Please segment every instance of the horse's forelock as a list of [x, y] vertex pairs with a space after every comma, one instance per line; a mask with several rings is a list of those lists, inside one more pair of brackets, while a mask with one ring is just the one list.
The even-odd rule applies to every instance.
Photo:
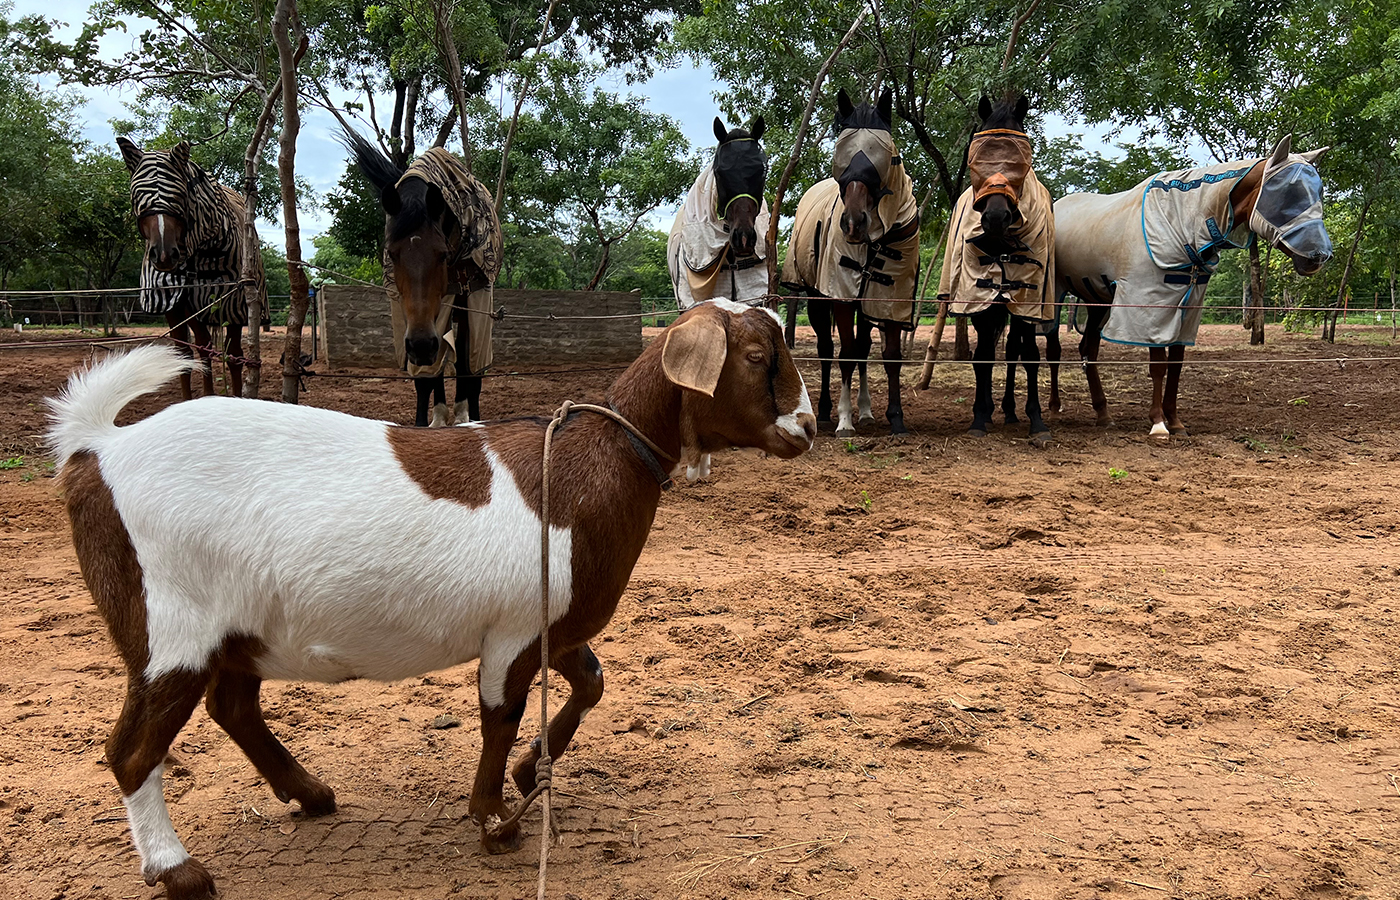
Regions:
[[442, 228], [442, 223], [430, 220], [427, 201], [427, 184], [421, 178], [408, 178], [399, 185], [398, 190], [401, 206], [397, 214], [389, 217], [387, 238], [391, 243], [405, 240], [422, 231], [425, 227]]
[[844, 119], [838, 117], [835, 123], [835, 132], [838, 136], [842, 131], [849, 129], [870, 129], [891, 132], [892, 128], [891, 123], [884, 120], [876, 108], [866, 101], [856, 106], [852, 113]]

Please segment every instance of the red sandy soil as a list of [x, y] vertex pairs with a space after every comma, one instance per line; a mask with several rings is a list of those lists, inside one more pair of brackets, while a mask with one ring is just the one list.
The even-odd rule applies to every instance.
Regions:
[[[663, 498], [654, 532], [613, 622], [595, 642], [609, 690], [556, 770], [560, 841], [550, 855], [550, 896], [578, 900], [711, 897], [999, 898], [1388, 898], [1400, 896], [1399, 604], [1400, 388], [1396, 362], [1359, 363], [1358, 357], [1400, 356], [1387, 330], [1349, 329], [1338, 346], [1270, 330], [1265, 348], [1249, 349], [1241, 328], [1218, 326], [1190, 353], [1181, 406], [1191, 438], [1148, 438], [1146, 366], [1112, 368], [1105, 376], [1118, 427], [1096, 429], [1078, 367], [1065, 369], [1068, 402], [1048, 449], [1033, 449], [1020, 426], [970, 440], [971, 370], [941, 365], [929, 391], [904, 390], [911, 437], [892, 441], [877, 423], [848, 443], [824, 433], [814, 451], [790, 463], [739, 452], [718, 455], [710, 482], [680, 486]], [[263, 695], [270, 724], [302, 762], [336, 789], [341, 811], [313, 820], [280, 803], [202, 708], [176, 741], [165, 787], [178, 832], [230, 898], [533, 897], [539, 812], [527, 814], [525, 849], [507, 856], [485, 856], [465, 812], [479, 746], [473, 666], [395, 684], [267, 684]], [[162, 897], [143, 884], [102, 746], [120, 705], [125, 678], [78, 572], [61, 503], [40, 451], [44, 400], [89, 353], [81, 348], [7, 349], [0, 343], [0, 462], [22, 456], [0, 478], [0, 896], [22, 899]], [[613, 373], [490, 379], [484, 397], [488, 416], [548, 413], [561, 399], [598, 400]], [[405, 382], [313, 379], [303, 402], [399, 421], [410, 420], [413, 389]], [[1347, 365], [1202, 366], [1205, 359], [1297, 359], [1350, 356]], [[144, 416], [176, 398], [169, 388], [126, 414]], [[872, 365], [877, 413], [884, 404], [884, 371]], [[431, 727], [443, 712], [462, 718], [462, 728]], [[1109, 348], [1105, 358], [1141, 360], [1141, 351]]]

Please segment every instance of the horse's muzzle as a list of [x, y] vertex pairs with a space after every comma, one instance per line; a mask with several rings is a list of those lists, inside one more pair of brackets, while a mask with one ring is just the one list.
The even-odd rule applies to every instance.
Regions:
[[840, 225], [843, 236], [850, 243], [863, 243], [867, 241], [869, 230], [869, 214], [864, 212], [854, 216], [848, 212], [843, 212], [840, 218]]
[[148, 251], [148, 257], [152, 267], [161, 272], [170, 272], [178, 268], [183, 259], [183, 255], [178, 248], [161, 249], [156, 247], [151, 247]]
[[405, 345], [407, 360], [415, 366], [429, 366], [436, 362], [438, 351], [438, 340], [437, 336], [410, 336], [405, 338]]
[[731, 247], [736, 257], [749, 257], [755, 255], [756, 241], [757, 237], [755, 229], [737, 229], [731, 236], [730, 241]]

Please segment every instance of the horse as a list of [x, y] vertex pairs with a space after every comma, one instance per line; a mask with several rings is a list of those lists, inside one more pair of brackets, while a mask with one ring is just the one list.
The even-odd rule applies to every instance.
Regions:
[[[1014, 363], [1018, 359], [1029, 377], [1025, 408], [1031, 442], [1042, 446], [1051, 435], [1042, 417], [1038, 391], [1038, 351], [1035, 341], [1036, 324], [1054, 317], [1054, 222], [1050, 195], [1036, 177], [1031, 165], [1032, 147], [1023, 125], [1030, 105], [1025, 97], [1005, 98], [994, 105], [985, 95], [978, 106], [982, 126], [972, 137], [967, 154], [971, 185], [959, 198], [951, 218], [938, 295], [952, 314], [967, 316], [978, 336], [973, 358], [976, 390], [969, 436], [986, 437], [993, 416], [992, 370], [1000, 337], [1009, 320], [1007, 352], [1009, 378], [1014, 376]], [[1005, 407], [1007, 424], [1017, 421], [1013, 402]]]
[[[203, 394], [214, 395], [210, 328], [225, 328], [224, 350], [233, 395], [242, 396], [242, 327], [247, 324], [247, 290], [262, 298], [262, 309], [266, 312], [266, 287], [261, 256], [252, 260], [256, 283], [250, 286], [241, 285], [244, 250], [240, 231], [246, 209], [243, 195], [216, 182], [191, 157], [191, 144], [184, 140], [169, 150], [145, 150], [121, 136], [116, 142], [131, 176], [131, 200], [138, 231], [146, 245], [140, 273], [140, 306], [144, 312], [164, 315], [171, 338], [188, 352], [193, 331], [195, 349], [203, 361]], [[191, 375], [187, 372], [179, 377], [183, 400], [192, 399]]]
[[[450, 419], [456, 424], [480, 420], [481, 376], [492, 362], [493, 286], [501, 265], [503, 240], [492, 196], [458, 159], [443, 148], [431, 148], [402, 170], [360, 134], [346, 130], [342, 137], [361, 171], [378, 192], [385, 213], [384, 282], [390, 298], [396, 356], [399, 366], [413, 376], [417, 399], [415, 425], [436, 427], [449, 424], [444, 378], [456, 374], [456, 393]], [[428, 414], [430, 396], [433, 404], [431, 421]]]
[[702, 302], [721, 298], [751, 306], [766, 303], [768, 292], [765, 237], [770, 219], [764, 193], [768, 160], [760, 142], [766, 126], [760, 114], [749, 129], [728, 129], [718, 116], [713, 124], [718, 145], [712, 162], [701, 171], [676, 216], [668, 241], [667, 258], [669, 272], [679, 309], [686, 310]]
[[1088, 321], [1074, 320], [1083, 335], [1079, 346], [1098, 426], [1112, 425], [1097, 368], [1102, 339], [1149, 348], [1153, 392], [1150, 435], [1163, 438], [1188, 433], [1178, 414], [1177, 399], [1185, 347], [1194, 344], [1203, 311], [1204, 289], [1218, 263], [1220, 249], [1241, 248], [1257, 236], [1287, 255], [1300, 275], [1315, 275], [1332, 257], [1332, 245], [1323, 220], [1322, 181], [1315, 164], [1328, 148], [1293, 154], [1290, 134], [1279, 141], [1269, 156], [1153, 175], [1130, 190], [1112, 195], [1072, 194], [1055, 202], [1057, 271], [1062, 289], [1084, 301]]
[[[873, 108], [868, 102], [855, 106], [843, 88], [837, 93], [836, 140], [830, 178], [817, 183], [799, 200], [780, 283], [809, 297], [809, 319], [816, 333], [822, 373], [818, 421], [831, 422], [830, 370], [833, 347], [831, 328], [833, 317], [841, 339], [840, 362], [842, 381], [836, 436], [853, 437], [851, 383], [858, 361], [862, 368], [871, 348], [873, 328], [880, 327], [889, 392], [886, 415], [891, 435], [907, 434], [901, 406], [902, 333], [914, 329], [914, 301], [919, 271], [919, 211], [910, 180], [892, 136], [892, 93], [886, 89]], [[859, 422], [874, 421], [863, 376], [859, 401]]]

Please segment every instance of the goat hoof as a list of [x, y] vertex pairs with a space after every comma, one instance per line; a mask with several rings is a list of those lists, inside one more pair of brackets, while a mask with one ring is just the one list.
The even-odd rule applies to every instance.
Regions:
[[505, 828], [500, 828], [497, 820], [493, 817], [482, 829], [480, 839], [482, 847], [487, 852], [494, 855], [509, 853], [518, 850], [522, 844], [518, 824]]
[[158, 882], [164, 883], [169, 900], [203, 900], [214, 897], [217, 893], [213, 878], [205, 867], [197, 859], [190, 858], [157, 876], [146, 876], [147, 884], [153, 886]]
[[318, 784], [315, 789], [309, 790], [296, 798], [300, 801], [302, 814], [308, 817], [318, 817], [330, 815], [336, 813], [338, 808], [333, 790], [324, 785]]

